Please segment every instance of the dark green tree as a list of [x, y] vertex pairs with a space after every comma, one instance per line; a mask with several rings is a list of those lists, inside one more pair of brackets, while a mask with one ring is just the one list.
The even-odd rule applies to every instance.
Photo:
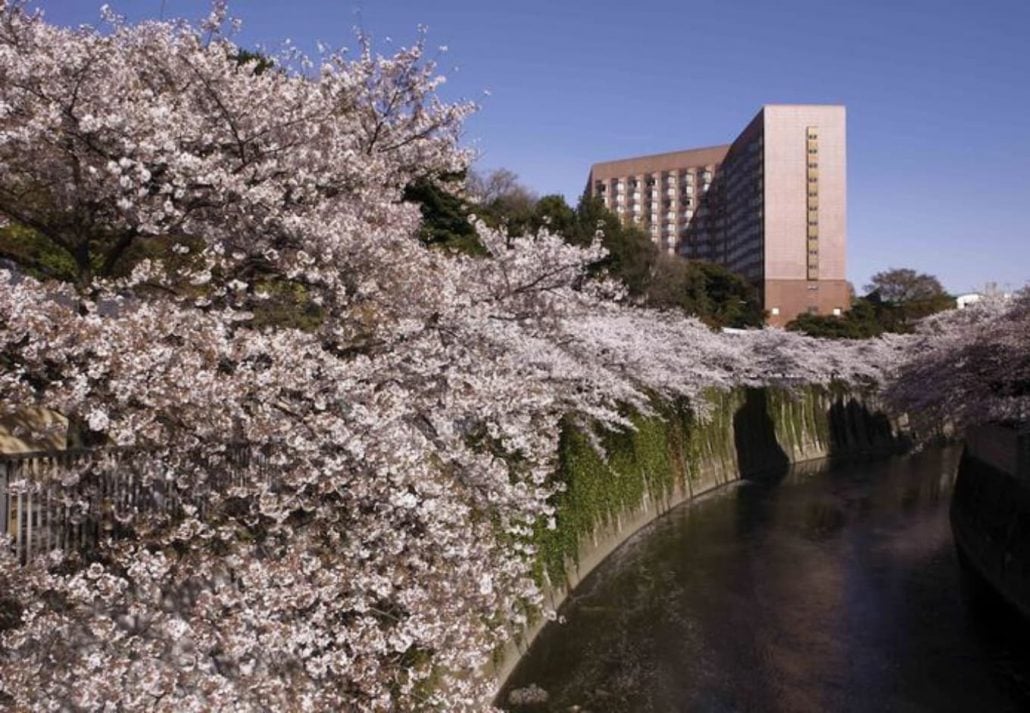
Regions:
[[948, 295], [936, 277], [907, 268], [891, 268], [874, 275], [866, 287], [870, 298], [894, 308], [897, 318], [904, 327], [919, 319], [955, 306], [954, 299]]
[[814, 337], [838, 339], [863, 339], [877, 336], [887, 331], [897, 331], [898, 326], [890, 312], [890, 308], [864, 298], [858, 298], [852, 304], [851, 309], [840, 316], [801, 314], [786, 326], [788, 330], [802, 332]]
[[516, 174], [509, 170], [501, 168], [485, 173], [469, 172], [466, 185], [470, 201], [474, 204], [476, 213], [487, 225], [497, 228], [504, 228], [513, 236], [525, 234], [529, 230], [534, 214], [537, 198], [531, 190], [520, 183]]
[[534, 208], [533, 214], [529, 222], [530, 229], [534, 231], [542, 229], [564, 236], [571, 236], [580, 232], [576, 211], [569, 206], [562, 195], [547, 195], [538, 200]]
[[679, 309], [688, 314], [698, 316], [712, 312], [712, 303], [707, 292], [705, 278], [701, 271], [684, 259], [666, 255], [658, 255], [645, 295], [646, 303], [650, 306], [661, 309]]
[[849, 310], [840, 316], [802, 314], [786, 326], [787, 330], [803, 332], [811, 336], [827, 338], [862, 339], [878, 336], [884, 333], [907, 333], [913, 330], [915, 320], [932, 312], [921, 314], [917, 311], [910, 311], [910, 306], [903, 306], [884, 301], [874, 292], [865, 297], [856, 299]]
[[659, 256], [645, 298], [647, 305], [659, 308], [678, 308], [686, 313], [697, 317], [713, 328], [732, 327], [736, 328], [761, 327], [765, 318], [759, 303], [757, 289], [743, 278], [719, 265], [702, 261], [688, 261], [674, 256]]
[[892, 268], [875, 274], [866, 286], [866, 291], [870, 293], [877, 292], [883, 301], [897, 304], [901, 304], [946, 294], [937, 278], [929, 274], [919, 273], [909, 268]]
[[658, 252], [646, 234], [638, 228], [624, 225], [617, 216], [607, 209], [600, 199], [584, 196], [580, 200], [576, 210], [577, 226], [575, 233], [566, 237], [572, 244], [589, 245], [599, 230], [603, 232], [602, 243], [609, 253], [607, 257], [595, 266], [596, 272], [605, 271], [623, 282], [632, 296], [641, 297], [645, 294], [652, 278], [652, 274]]
[[690, 261], [688, 265], [702, 276], [704, 283], [704, 289], [710, 304], [710, 312], [698, 315], [711, 325], [718, 327], [760, 327], [764, 322], [764, 313], [760, 306], [757, 289], [742, 277], [717, 264], [701, 261]]
[[485, 175], [473, 175], [468, 180], [468, 199], [462, 196], [458, 187], [464, 177], [459, 174], [434, 179], [426, 178], [409, 185], [404, 198], [419, 204], [423, 215], [421, 239], [428, 245], [475, 254], [484, 253], [467, 215], [475, 214], [494, 227], [504, 227], [512, 236], [545, 229], [560, 236], [571, 244], [587, 246], [599, 235], [608, 255], [590, 267], [591, 274], [611, 276], [625, 285], [631, 297], [640, 303], [657, 308], [679, 310], [698, 317], [713, 327], [759, 327], [764, 319], [756, 289], [741, 277], [718, 265], [661, 254], [646, 234], [637, 227], [625, 224], [597, 198], [583, 196], [574, 210], [561, 195], [549, 195], [536, 199], [530, 191], [519, 184], [514, 173], [502, 169]]
[[406, 187], [403, 199], [419, 205], [423, 220], [419, 236], [424, 244], [452, 251], [475, 255], [486, 254], [475, 229], [468, 217], [476, 209], [458, 193], [465, 179], [464, 174], [453, 174], [435, 179], [427, 177], [421, 178]]
[[247, 66], [252, 63], [254, 74], [259, 75], [277, 68], [275, 61], [262, 53], [240, 48], [236, 54], [230, 56], [242, 67]]

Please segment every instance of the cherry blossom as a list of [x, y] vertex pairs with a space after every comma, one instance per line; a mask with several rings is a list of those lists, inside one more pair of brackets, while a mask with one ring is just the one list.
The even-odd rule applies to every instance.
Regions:
[[946, 423], [959, 429], [986, 423], [1004, 423], [1023, 424], [1030, 420], [1030, 290], [1025, 290], [1010, 299], [990, 298], [961, 310], [951, 310], [923, 320], [906, 349], [906, 356], [888, 381], [886, 396], [895, 408], [907, 412], [929, 425]]
[[[908, 341], [823, 342], [773, 329], [720, 335], [691, 318], [626, 306], [620, 285], [588, 278], [587, 267], [604, 255], [600, 243], [581, 249], [547, 232], [517, 238], [477, 225], [487, 257], [446, 254], [418, 241], [419, 209], [401, 201], [406, 184], [466, 168], [471, 157], [457, 142], [471, 104], [443, 102], [435, 93], [441, 82], [421, 43], [383, 58], [362, 40], [356, 53], [327, 49], [313, 59], [288, 50], [270, 70], [240, 59], [223, 3], [203, 23], [155, 22], [127, 25], [110, 12], [102, 29], [54, 27], [22, 3], [0, 0], [0, 217], [64, 247], [76, 259], [75, 280], [65, 283], [0, 271], [0, 408], [44, 407], [70, 417], [97, 451], [61, 476], [62, 504], [85, 519], [100, 483], [120, 482], [133, 497], [110, 498], [112, 527], [91, 547], [42, 555], [22, 566], [0, 545], [0, 702], [19, 708], [199, 710], [485, 710], [494, 684], [483, 673], [492, 653], [543, 599], [531, 575], [535, 523], [551, 522], [559, 422], [568, 415], [609, 428], [629, 428], [621, 407], [651, 408], [654, 398], [687, 398], [703, 418], [706, 390], [741, 386], [845, 383], [875, 391], [901, 366]], [[264, 317], [277, 291], [296, 295], [290, 309], [312, 315], [307, 321]], [[124, 266], [133, 250], [168, 244], [168, 250]]]

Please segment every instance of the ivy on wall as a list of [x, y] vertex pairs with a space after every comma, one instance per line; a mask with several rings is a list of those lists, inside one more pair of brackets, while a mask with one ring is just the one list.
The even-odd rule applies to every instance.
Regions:
[[[578, 560], [581, 545], [601, 526], [609, 526], [647, 500], [667, 504], [676, 493], [693, 494], [740, 477], [741, 472], [755, 472], [803, 459], [895, 444], [896, 438], [885, 416], [871, 413], [859, 398], [833, 385], [829, 387], [811, 386], [796, 390], [772, 388], [705, 392], [701, 418], [685, 401], [671, 402], [654, 397], [649, 414], [627, 409], [625, 414], [633, 425], [633, 430], [609, 431], [592, 424], [589, 434], [570, 417], [562, 420], [557, 478], [565, 487], [554, 496], [555, 528], [538, 523], [532, 536], [538, 557], [534, 572], [539, 583], [562, 587], [567, 583], [567, 568]], [[600, 443], [603, 453], [592, 444]]]

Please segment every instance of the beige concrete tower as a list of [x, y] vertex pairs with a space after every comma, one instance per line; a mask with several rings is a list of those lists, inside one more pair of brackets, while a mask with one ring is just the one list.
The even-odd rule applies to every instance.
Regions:
[[825, 105], [766, 105], [730, 145], [638, 157], [595, 164], [588, 179], [587, 194], [599, 197], [626, 222], [643, 228], [661, 249], [684, 257], [718, 262], [743, 276], [758, 287], [769, 324], [782, 326], [802, 313], [839, 314], [850, 306], [845, 273], [846, 220], [846, 123], [844, 107]]
[[843, 106], [773, 105], [763, 107], [764, 141], [764, 245], [763, 304], [771, 324], [784, 324], [800, 313], [838, 314], [850, 306], [845, 271], [846, 228], [846, 118]]

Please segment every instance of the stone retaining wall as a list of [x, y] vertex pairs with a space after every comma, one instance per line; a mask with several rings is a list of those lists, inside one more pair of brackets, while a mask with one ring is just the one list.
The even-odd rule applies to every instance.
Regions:
[[[555, 498], [556, 528], [540, 528], [535, 538], [539, 553], [537, 574], [549, 605], [555, 609], [588, 573], [639, 529], [670, 509], [730, 482], [765, 472], [782, 472], [793, 463], [816, 459], [902, 451], [909, 445], [905, 421], [891, 421], [872, 399], [840, 388], [807, 387], [794, 392], [778, 389], [741, 389], [707, 394], [708, 416], [697, 419], [685, 403], [655, 403], [655, 414], [627, 413], [637, 430], [613, 435], [597, 429], [588, 434], [570, 421], [563, 424], [559, 475], [567, 488]], [[530, 612], [530, 625], [514, 634], [506, 646], [495, 653], [492, 673], [501, 687], [546, 622], [537, 612]], [[602, 458], [594, 445], [600, 441], [608, 458]]]
[[1030, 619], [1030, 456], [1030, 428], [991, 425], [973, 429], [968, 435], [959, 468], [951, 510], [951, 523], [962, 565], [969, 567], [1025, 617]]

